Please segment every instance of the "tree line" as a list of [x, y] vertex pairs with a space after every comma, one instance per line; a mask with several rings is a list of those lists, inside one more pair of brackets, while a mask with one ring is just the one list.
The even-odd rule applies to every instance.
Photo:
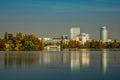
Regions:
[[[4, 38], [0, 38], [0, 51], [7, 51], [5, 50], [12, 51], [39, 51], [44, 50], [44, 47], [50, 45], [50, 43], [48, 44], [47, 45], [43, 39], [41, 40], [37, 39], [39, 38], [32, 34], [24, 34], [24, 35], [20, 32], [15, 34], [17, 35], [13, 36], [13, 34], [6, 32], [4, 34]], [[94, 40], [88, 41], [85, 43], [84, 44], [80, 41], [68, 40], [68, 42], [64, 42], [64, 40], [61, 40], [61, 41], [53, 45], [56, 45], [61, 46], [61, 49], [76, 49], [74, 48], [83, 49], [120, 49], [120, 42], [117, 42], [116, 40], [108, 42], [103, 42], [99, 40]]]
[[15, 34], [17, 35], [13, 36], [13, 34], [6, 32], [4, 34], [4, 38], [2, 38], [4, 39], [0, 38], [0, 50], [3, 51], [7, 50], [12, 51], [30, 51], [39, 50], [37, 51], [42, 50], [44, 49], [44, 44], [43, 40], [39, 40], [38, 37], [37, 37], [32, 34], [26, 34], [24, 35], [20, 32]]
[[64, 44], [61, 40], [61, 48], [65, 49], [68, 48], [73, 48], [86, 49], [120, 49], [120, 42], [117, 42], [116, 40], [108, 42], [103, 42], [99, 40], [94, 40], [88, 41], [85, 43], [84, 44], [80, 41], [75, 41], [71, 40], [66, 44]]

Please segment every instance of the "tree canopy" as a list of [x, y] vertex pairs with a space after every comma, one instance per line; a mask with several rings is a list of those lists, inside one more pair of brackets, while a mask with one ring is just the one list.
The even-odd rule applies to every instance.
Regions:
[[[34, 50], [32, 51], [36, 50], [40, 50], [44, 49], [43, 46], [44, 48], [43, 44], [44, 45], [43, 41], [38, 39], [38, 37], [37, 37], [32, 34], [28, 34], [22, 35], [22, 33], [20, 32], [15, 34], [17, 35], [13, 36], [13, 34], [6, 32], [4, 34], [4, 39], [0, 39], [0, 50], [6, 50], [15, 51], [13, 50], [17, 51], [30, 50], [28, 51]], [[38, 48], [41, 47], [43, 48]]]

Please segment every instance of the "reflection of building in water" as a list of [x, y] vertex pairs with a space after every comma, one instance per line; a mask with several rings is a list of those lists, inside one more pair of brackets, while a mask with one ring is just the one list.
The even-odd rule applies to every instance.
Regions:
[[82, 52], [82, 66], [85, 67], [89, 67], [90, 61], [90, 56], [89, 58], [90, 54], [89, 56], [89, 51], [88, 51], [85, 49], [83, 49]]
[[107, 59], [107, 51], [105, 50], [103, 50], [102, 57], [102, 68], [104, 73], [108, 72], [107, 71], [108, 60]]
[[75, 52], [71, 52], [71, 71], [75, 71], [80, 70], [80, 53], [78, 52], [79, 53]]
[[54, 51], [52, 52], [53, 51], [49, 52], [44, 52], [39, 55], [39, 63], [44, 65], [53, 66], [57, 66], [61, 64], [62, 62], [61, 54], [59, 52], [55, 53]]
[[43, 54], [42, 52], [39, 56], [39, 63], [42, 64], [49, 64], [50, 62], [50, 54], [46, 53]]
[[70, 56], [68, 55], [71, 55], [67, 53], [63, 53], [63, 64], [69, 64], [70, 60]]

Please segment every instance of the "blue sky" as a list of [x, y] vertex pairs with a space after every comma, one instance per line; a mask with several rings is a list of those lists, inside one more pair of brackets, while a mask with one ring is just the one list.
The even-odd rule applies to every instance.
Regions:
[[92, 39], [99, 39], [99, 33], [100, 27], [105, 26], [103, 25], [107, 26], [109, 34], [109, 38], [120, 40], [120, 0], [0, 0], [0, 37], [2, 37], [5, 31], [15, 34], [17, 32], [21, 32], [25, 34], [26, 33], [30, 33], [34, 34], [39, 37], [60, 37], [62, 33], [63, 34], [69, 34], [69, 28], [75, 26], [75, 27], [79, 27], [81, 28], [81, 32], [85, 32], [90, 34]]

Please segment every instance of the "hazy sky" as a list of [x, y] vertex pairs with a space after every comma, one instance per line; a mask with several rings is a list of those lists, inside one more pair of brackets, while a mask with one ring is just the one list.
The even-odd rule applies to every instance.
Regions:
[[81, 31], [81, 32], [85, 32], [90, 34], [92, 39], [99, 39], [100, 27], [105, 26], [103, 25], [107, 26], [109, 34], [109, 38], [120, 40], [120, 0], [0, 0], [0, 37], [2, 37], [5, 31], [15, 34], [17, 32], [22, 32], [23, 34], [27, 33], [31, 33], [34, 34], [39, 37], [60, 37], [62, 33], [63, 34], [67, 34], [71, 33], [69, 31], [70, 27], [80, 27]]

